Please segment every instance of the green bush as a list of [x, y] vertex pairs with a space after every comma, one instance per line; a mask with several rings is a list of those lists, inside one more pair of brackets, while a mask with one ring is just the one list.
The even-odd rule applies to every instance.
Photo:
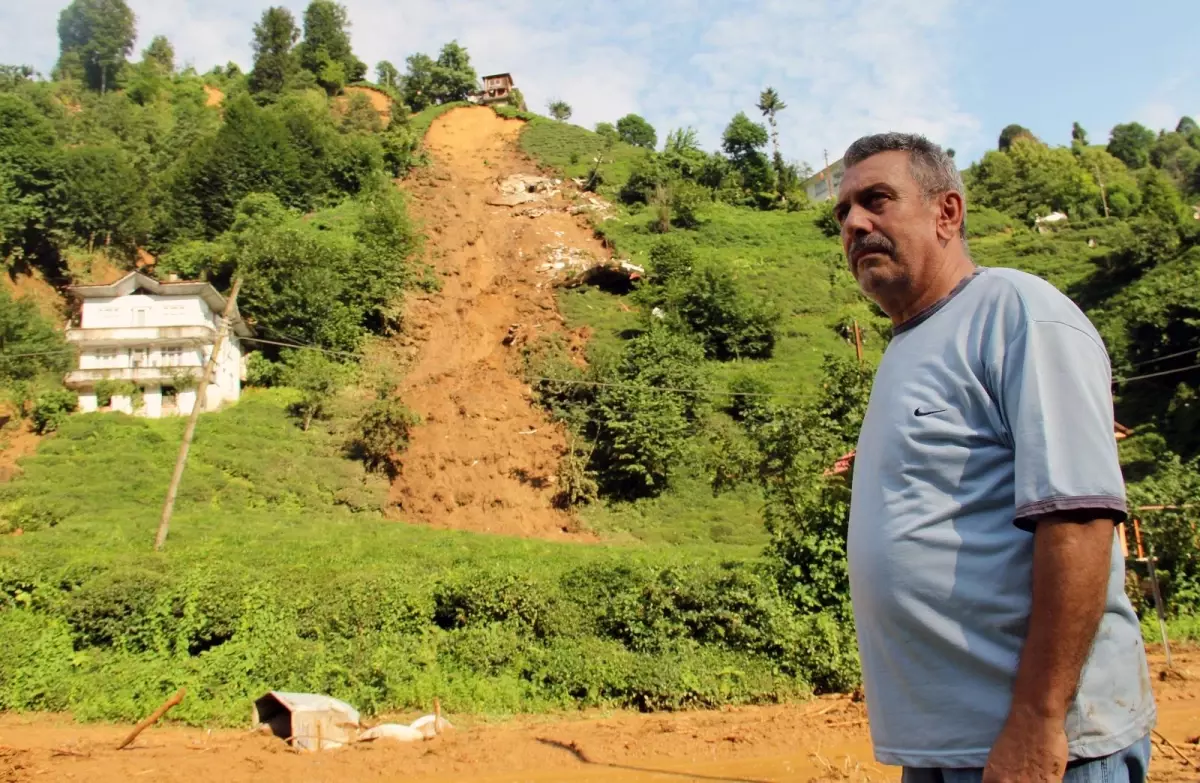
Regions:
[[75, 411], [79, 400], [75, 392], [65, 389], [56, 389], [45, 392], [37, 397], [32, 412], [32, 421], [35, 432], [45, 434], [56, 431], [69, 415]]
[[840, 235], [841, 231], [841, 227], [836, 218], [834, 210], [835, 206], [835, 202], [831, 200], [824, 200], [817, 205], [814, 223], [819, 230], [827, 237], [836, 237]]
[[359, 418], [357, 433], [351, 446], [356, 456], [363, 461], [369, 470], [386, 472], [391, 477], [396, 476], [400, 456], [408, 445], [410, 428], [420, 422], [419, 418], [398, 399], [390, 398], [375, 401]]
[[781, 314], [744, 290], [726, 268], [708, 265], [669, 291], [668, 300], [674, 313], [701, 342], [709, 359], [725, 360], [737, 358], [769, 358], [774, 351]]

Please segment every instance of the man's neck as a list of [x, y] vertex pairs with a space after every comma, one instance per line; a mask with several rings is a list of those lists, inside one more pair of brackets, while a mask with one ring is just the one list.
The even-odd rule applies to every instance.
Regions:
[[889, 314], [893, 324], [898, 326], [912, 318], [950, 294], [961, 281], [975, 272], [976, 267], [974, 261], [964, 253], [949, 257], [935, 270], [931, 279], [917, 296], [906, 302], [896, 310], [894, 314]]

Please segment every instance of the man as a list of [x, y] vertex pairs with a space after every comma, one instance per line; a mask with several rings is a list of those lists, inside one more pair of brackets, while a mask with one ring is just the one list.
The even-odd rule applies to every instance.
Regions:
[[1144, 781], [1156, 714], [1138, 621], [1124, 592], [1124, 564], [1113, 526], [1126, 516], [1124, 485], [1117, 461], [1108, 355], [1092, 324], [1071, 301], [1043, 280], [1014, 270], [977, 268], [967, 252], [963, 183], [952, 158], [920, 136], [891, 133], [861, 138], [848, 148], [836, 212], [850, 269], [862, 289], [892, 320], [895, 332], [878, 370], [856, 452], [848, 541], [851, 588], [875, 753], [880, 762], [904, 766], [904, 779], [916, 783], [1037, 783], [1063, 781]]

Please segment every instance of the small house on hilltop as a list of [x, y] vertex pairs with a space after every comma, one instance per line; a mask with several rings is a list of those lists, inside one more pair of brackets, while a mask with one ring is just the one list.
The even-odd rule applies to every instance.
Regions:
[[477, 102], [485, 105], [493, 103], [511, 100], [514, 83], [510, 73], [501, 73], [482, 77], [482, 91], [476, 95]]
[[[201, 281], [159, 281], [140, 272], [133, 272], [108, 285], [80, 285], [69, 287], [68, 292], [81, 302], [79, 324], [68, 329], [67, 340], [79, 349], [78, 367], [66, 375], [66, 386], [78, 390], [80, 411], [112, 410], [154, 418], [191, 414], [196, 401], [196, 386], [214, 346], [226, 300], [211, 284]], [[223, 342], [206, 395], [205, 410], [214, 410], [223, 403], [238, 400], [244, 375], [241, 338], [253, 335], [234, 307], [228, 338]], [[134, 410], [134, 397], [141, 396], [140, 409]]]

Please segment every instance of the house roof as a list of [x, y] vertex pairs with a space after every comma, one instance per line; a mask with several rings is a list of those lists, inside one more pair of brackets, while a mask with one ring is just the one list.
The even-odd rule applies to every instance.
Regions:
[[[67, 290], [79, 299], [102, 298], [110, 298], [130, 295], [141, 289], [157, 296], [200, 296], [214, 312], [220, 313], [224, 311], [226, 300], [211, 284], [205, 281], [190, 281], [164, 282], [135, 271], [112, 283], [69, 286]], [[236, 334], [243, 337], [249, 337], [254, 333], [241, 317], [235, 302], [233, 310], [232, 326]]]
[[489, 79], [506, 77], [510, 79], [512, 78], [510, 73], [498, 73], [481, 77], [482, 80], [487, 80]]

